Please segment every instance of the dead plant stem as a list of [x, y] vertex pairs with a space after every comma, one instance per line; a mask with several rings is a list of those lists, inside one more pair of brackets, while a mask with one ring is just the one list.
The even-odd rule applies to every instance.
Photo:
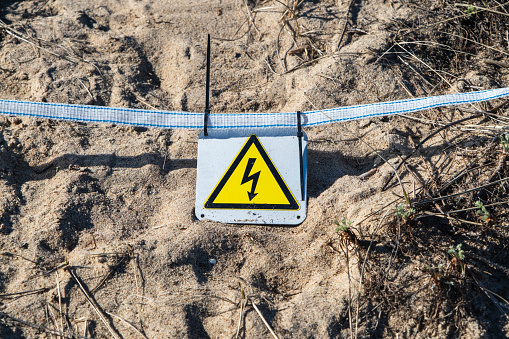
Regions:
[[375, 237], [383, 222], [388, 214], [392, 210], [388, 209], [387, 210], [379, 222], [374, 232], [373, 232], [371, 240], [365, 255], [361, 269], [358, 286], [357, 295], [356, 312], [355, 321], [356, 319], [355, 328], [355, 334], [354, 338], [358, 337], [359, 312], [360, 304], [361, 288], [365, 269], [369, 253], [374, 242]]
[[262, 321], [269, 331], [273, 337], [275, 339], [279, 339], [278, 337], [272, 329], [271, 327], [266, 320], [261, 312], [256, 305], [253, 300], [251, 300], [251, 304], [260, 317]]
[[43, 288], [36, 289], [24, 291], [10, 293], [0, 294], [0, 298], [8, 298], [27, 295], [33, 294], [46, 292], [52, 288], [47, 287], [43, 287]]
[[109, 312], [107, 312], [105, 313], [119, 320], [123, 323], [127, 325], [131, 328], [133, 329], [141, 336], [145, 339], [148, 339], [148, 337], [139, 329], [131, 323], [121, 317], [116, 315]]
[[349, 4], [348, 5], [347, 11], [345, 15], [345, 23], [344, 23], [342, 32], [337, 46], [337, 52], [339, 52], [344, 36], [345, 35], [348, 24], [349, 18], [350, 13], [354, 3], [357, 0], [350, 0]]
[[500, 183], [504, 182], [509, 180], [509, 177], [507, 177], [502, 179], [480, 186], [471, 189], [456, 193], [441, 197], [434, 198], [430, 200], [427, 200], [416, 203], [416, 205], [422, 205], [430, 202], [443, 200], [460, 195], [461, 195], [475, 191], [494, 185]]
[[465, 37], [459, 36], [455, 34], [446, 32], [445, 31], [441, 31], [441, 33], [452, 36], [453, 37], [466, 40], [467, 41], [476, 44], [494, 51], [505, 55], [509, 57], [509, 53], [505, 52], [490, 46], [483, 44], [471, 39]]
[[113, 328], [104, 314], [99, 307], [97, 303], [87, 291], [83, 285], [80, 279], [74, 271], [72, 267], [67, 267], [67, 270], [78, 285], [81, 291], [94, 310], [108, 330], [114, 339], [122, 339]]
[[91, 339], [93, 338], [71, 334], [67, 334], [63, 332], [50, 329], [40, 325], [23, 320], [9, 315], [0, 311], [0, 317], [8, 318], [9, 319], [27, 326], [41, 330], [53, 335], [71, 339], [76, 338]]
[[60, 327], [62, 331], [64, 330], [63, 325], [63, 318], [62, 305], [62, 301], [60, 288], [60, 284], [58, 270], [56, 272], [56, 284], [58, 296], [59, 308]]
[[346, 258], [347, 273], [348, 281], [348, 299], [349, 303], [348, 307], [349, 321], [350, 334], [350, 338], [353, 338], [353, 334], [354, 334], [353, 330], [352, 307], [353, 306], [352, 301], [351, 283], [351, 279], [349, 261], [349, 255], [348, 244], [347, 242], [344, 246], [344, 251]]

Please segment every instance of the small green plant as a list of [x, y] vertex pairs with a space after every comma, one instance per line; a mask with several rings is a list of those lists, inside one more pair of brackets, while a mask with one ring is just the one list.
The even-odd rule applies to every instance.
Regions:
[[452, 267], [459, 273], [461, 277], [464, 277], [465, 269], [463, 261], [465, 259], [464, 252], [462, 249], [462, 244], [458, 244], [456, 247], [450, 246], [449, 249], [448, 253], [452, 255], [453, 256], [450, 261]]
[[458, 244], [455, 249], [452, 245], [449, 248], [448, 253], [452, 255], [453, 255], [453, 257], [461, 261], [463, 261], [465, 257], [464, 255], [464, 251], [462, 249], [462, 244]]
[[346, 219], [345, 218], [341, 218], [340, 221], [335, 220], [334, 223], [339, 227], [336, 227], [335, 232], [347, 232], [353, 222], [354, 221], [346, 221]]
[[394, 215], [403, 219], [405, 219], [405, 220], [410, 218], [415, 214], [415, 210], [409, 206], [406, 205], [401, 203], [396, 207], [396, 211]]
[[348, 244], [358, 244], [358, 241], [356, 235], [351, 231], [350, 227], [353, 222], [354, 221], [346, 221], [346, 219], [341, 217], [340, 221], [334, 221], [334, 222], [337, 226], [335, 230], [338, 236], [338, 238], [342, 247], [344, 251], [348, 250]]
[[509, 133], [505, 134], [503, 134], [498, 137], [500, 137], [500, 141], [503, 147], [504, 151], [505, 152], [509, 152]]
[[475, 13], [475, 8], [473, 6], [469, 5], [465, 11], [465, 15], [466, 13], [468, 18], [469, 17], [473, 14]]
[[476, 212], [479, 215], [484, 222], [487, 222], [491, 217], [490, 213], [488, 212], [486, 208], [481, 201], [477, 201], [476, 203], [475, 201], [475, 206], [480, 209]]

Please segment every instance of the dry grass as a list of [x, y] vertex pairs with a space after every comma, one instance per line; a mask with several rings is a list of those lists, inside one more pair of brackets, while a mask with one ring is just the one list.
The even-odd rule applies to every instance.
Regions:
[[[394, 216], [394, 205], [387, 206], [362, 222], [364, 227], [371, 228], [378, 222], [384, 222], [372, 232], [371, 237], [377, 240], [376, 250], [370, 247], [363, 255], [365, 260], [362, 268], [364, 283], [360, 314], [361, 321], [372, 324], [371, 332], [377, 336], [434, 336], [442, 328], [448, 336], [457, 337], [465, 328], [470, 318], [475, 318], [489, 334], [504, 336], [503, 328], [509, 309], [507, 285], [502, 282], [509, 278], [507, 264], [509, 236], [508, 193], [509, 168], [504, 138], [508, 127], [506, 100], [459, 110], [440, 109], [413, 115], [409, 117], [430, 134], [417, 138], [415, 149], [399, 161], [397, 168], [403, 181], [416, 182], [410, 205], [417, 211], [409, 218]], [[460, 86], [464, 90], [478, 90], [478, 86], [464, 77], [469, 71], [492, 80], [493, 87], [503, 74], [500, 70], [507, 55], [507, 6], [489, 1], [484, 8], [446, 1], [437, 8], [430, 10], [425, 8], [426, 4], [414, 4], [415, 10], [421, 14], [419, 21], [395, 22], [389, 27], [394, 35], [394, 43], [385, 51], [380, 51], [379, 62], [399, 76], [399, 82], [410, 95], [421, 96], [450, 90], [454, 86]], [[401, 321], [412, 324], [402, 333]], [[463, 251], [460, 259], [457, 253], [458, 244]], [[391, 181], [385, 186], [397, 185]]]

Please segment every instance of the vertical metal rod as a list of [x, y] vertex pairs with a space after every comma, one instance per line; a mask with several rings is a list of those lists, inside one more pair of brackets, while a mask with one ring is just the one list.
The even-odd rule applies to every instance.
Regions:
[[206, 74], [206, 91], [205, 102], [204, 123], [204, 136], [208, 136], [207, 129], [208, 116], [210, 112], [209, 105], [210, 83], [210, 34], [208, 34], [207, 47], [207, 53]]
[[302, 140], [303, 134], [301, 124], [301, 112], [297, 110], [297, 135], [299, 142], [299, 153], [300, 171], [301, 193], [301, 201], [304, 201], [305, 197], [305, 192], [304, 175], [302, 147]]

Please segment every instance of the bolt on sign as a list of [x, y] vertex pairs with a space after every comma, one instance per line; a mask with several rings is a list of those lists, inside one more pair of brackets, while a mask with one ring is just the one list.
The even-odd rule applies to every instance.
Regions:
[[198, 165], [195, 212], [199, 220], [211, 220], [230, 223], [298, 225], [305, 220], [307, 207], [306, 182], [307, 136], [302, 132], [298, 135], [296, 129], [275, 129], [252, 134], [243, 130], [209, 132], [207, 136], [200, 134], [198, 148]]

